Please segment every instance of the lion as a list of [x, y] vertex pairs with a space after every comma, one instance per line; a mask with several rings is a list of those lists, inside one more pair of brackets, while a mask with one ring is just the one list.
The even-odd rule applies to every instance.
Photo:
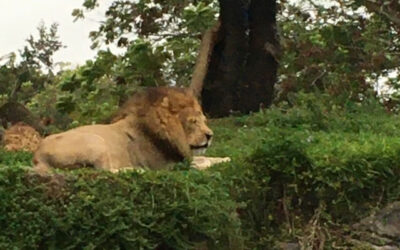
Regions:
[[3, 146], [6, 151], [23, 151], [32, 152], [36, 151], [41, 141], [41, 137], [39, 133], [32, 127], [22, 122], [18, 122], [9, 128], [4, 131], [3, 140]]
[[[164, 168], [168, 164], [182, 161], [186, 159], [192, 160], [194, 155], [203, 154], [211, 144], [213, 132], [206, 124], [206, 118], [199, 103], [190, 90], [176, 87], [156, 87], [137, 93], [129, 100], [122, 107], [113, 118], [111, 124], [88, 125], [76, 128], [44, 138], [34, 156], [34, 170], [40, 173], [47, 173], [51, 167], [68, 169], [87, 166], [114, 172], [129, 168], [147, 168], [155, 170]], [[212, 164], [228, 161], [226, 158], [216, 158], [212, 161], [199, 158], [196, 162], [201, 162], [199, 168], [205, 168]]]

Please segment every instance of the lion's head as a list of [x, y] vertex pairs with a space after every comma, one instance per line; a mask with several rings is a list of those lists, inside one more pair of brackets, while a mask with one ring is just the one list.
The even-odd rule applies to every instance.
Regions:
[[206, 124], [207, 120], [203, 113], [201, 107], [195, 99], [193, 106], [189, 106], [182, 109], [179, 113], [179, 118], [183, 127], [188, 143], [193, 154], [196, 155], [204, 154], [206, 150], [211, 144], [213, 133], [211, 129]]
[[114, 118], [113, 122], [129, 117], [133, 118], [141, 131], [152, 139], [154, 143], [159, 145], [161, 149], [171, 156], [175, 155], [175, 159], [181, 160], [183, 158], [191, 158], [193, 154], [197, 155], [205, 152], [206, 148], [210, 146], [213, 134], [212, 130], [206, 124], [206, 118], [203, 113], [200, 105], [190, 90], [181, 88], [163, 87], [150, 88], [143, 92], [135, 94], [121, 109]]

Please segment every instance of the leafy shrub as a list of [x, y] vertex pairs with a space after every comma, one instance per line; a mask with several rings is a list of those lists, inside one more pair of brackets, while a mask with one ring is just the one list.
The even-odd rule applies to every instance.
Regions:
[[303, 211], [314, 211], [321, 201], [326, 204], [329, 213], [340, 221], [348, 221], [363, 215], [362, 210], [369, 208], [362, 205], [368, 205], [371, 200], [378, 200], [380, 196], [385, 200], [390, 200], [394, 198], [398, 198], [400, 194], [398, 186], [399, 182], [397, 177], [400, 173], [400, 142], [394, 138], [367, 134], [349, 135], [329, 133], [329, 134], [320, 133], [312, 136], [298, 133], [287, 134], [283, 133], [264, 139], [263, 143], [254, 151], [249, 160], [257, 166], [264, 166], [265, 175], [269, 176], [271, 189], [286, 188], [287, 195], [292, 197], [294, 207], [304, 206]]
[[265, 247], [274, 248], [274, 241], [300, 239], [306, 232], [307, 225], [319, 213], [318, 222], [326, 226], [325, 233], [332, 227], [339, 226], [345, 234], [346, 225], [350, 225], [370, 213], [373, 209], [400, 198], [400, 182], [398, 178], [400, 171], [400, 134], [396, 128], [400, 125], [398, 117], [387, 113], [376, 102], [367, 102], [362, 105], [351, 103], [338, 104], [321, 96], [301, 94], [292, 99], [296, 105], [292, 107], [284, 104], [253, 115], [219, 120], [213, 122], [216, 141], [209, 155], [230, 155], [233, 159], [233, 163], [212, 169], [222, 173], [226, 185], [230, 186], [232, 198], [243, 205], [239, 211], [243, 231], [249, 239], [247, 243], [250, 247], [261, 248]]
[[32, 153], [23, 151], [15, 152], [9, 152], [5, 151], [0, 148], [0, 167], [1, 165], [8, 166], [27, 166], [31, 165], [32, 155]]
[[0, 233], [0, 249], [19, 248], [44, 248], [71, 249], [75, 248], [128, 249], [154, 249], [158, 247], [165, 249], [190, 249], [198, 242], [207, 241], [209, 246], [218, 249], [229, 248], [230, 243], [236, 241], [240, 244], [239, 221], [235, 215], [236, 203], [229, 198], [228, 190], [218, 184], [222, 178], [218, 173], [205, 173], [197, 171], [154, 171], [144, 172], [132, 171], [116, 175], [95, 171], [78, 171], [65, 177], [64, 181], [58, 182], [54, 179], [40, 178], [27, 174], [25, 170], [17, 167], [5, 167], [0, 169], [0, 225], [2, 229]]
[[[276, 241], [289, 240], [300, 240], [308, 234], [307, 228], [311, 221], [323, 226], [322, 234], [328, 234], [333, 228], [335, 237], [326, 235], [327, 244], [347, 233], [345, 229], [378, 207], [400, 198], [400, 145], [398, 128], [400, 121], [397, 116], [388, 114], [375, 102], [367, 102], [362, 105], [351, 103], [336, 103], [321, 96], [301, 94], [291, 99], [294, 106], [283, 104], [262, 112], [246, 116], [214, 120], [211, 124], [216, 136], [214, 144], [207, 153], [211, 156], [230, 156], [233, 162], [219, 165], [203, 172], [190, 170], [187, 163], [175, 165], [174, 171], [140, 172], [134, 171], [116, 175], [91, 171], [68, 172], [63, 191], [48, 179], [44, 181], [26, 176], [26, 172], [14, 165], [29, 165], [30, 155], [2, 153], [0, 165], [10, 165], [0, 169], [0, 202], [7, 205], [0, 207], [0, 226], [6, 229], [0, 233], [0, 248], [36, 246], [47, 248], [54, 246], [65, 248], [71, 245], [77, 248], [103, 246], [107, 248], [161, 248], [188, 249], [196, 242], [206, 240], [210, 246], [219, 249], [243, 243], [243, 249], [274, 249]], [[239, 243], [233, 243], [237, 237]]]

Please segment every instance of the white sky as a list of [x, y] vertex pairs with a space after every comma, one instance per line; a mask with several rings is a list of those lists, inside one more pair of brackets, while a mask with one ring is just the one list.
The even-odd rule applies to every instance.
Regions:
[[67, 47], [59, 51], [54, 57], [54, 62], [70, 62], [74, 64], [83, 64], [87, 59], [91, 59], [96, 53], [90, 49], [91, 42], [88, 36], [90, 31], [96, 30], [99, 25], [99, 21], [103, 20], [103, 12], [113, 0], [100, 0], [101, 4], [100, 8], [93, 11], [85, 19], [74, 22], [71, 14], [73, 9], [81, 7], [83, 0], [0, 0], [0, 57], [11, 52], [17, 52], [26, 45], [26, 40], [32, 33], [35, 37], [37, 33], [36, 28], [42, 20], [48, 26], [55, 22], [59, 24], [58, 31], [60, 39]]

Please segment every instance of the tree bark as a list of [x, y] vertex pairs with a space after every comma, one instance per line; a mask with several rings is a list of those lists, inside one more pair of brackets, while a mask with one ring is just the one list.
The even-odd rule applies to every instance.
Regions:
[[220, 0], [220, 13], [221, 27], [218, 33], [217, 38], [210, 61], [206, 78], [201, 96], [203, 107], [206, 113], [213, 117], [226, 116], [235, 108], [235, 88], [239, 83], [242, 73], [244, 60], [246, 55], [247, 39], [245, 34], [247, 18], [245, 4], [240, 0]]
[[251, 111], [257, 111], [262, 107], [266, 107], [270, 105], [273, 99], [274, 87], [277, 76], [277, 72], [279, 51], [279, 47], [276, 30], [276, 5], [275, 0], [252, 0], [249, 7], [249, 40], [248, 55], [245, 68], [245, 72], [242, 83], [237, 86], [238, 99], [236, 109], [244, 113], [248, 113]]
[[216, 38], [208, 41], [208, 53], [212, 47], [211, 56], [204, 56], [203, 40], [198, 61], [202, 58], [209, 58], [208, 68], [203, 65], [203, 71], [207, 68], [207, 72], [201, 75], [204, 79], [202, 83], [198, 74], [194, 74], [192, 84], [197, 83], [196, 92], [200, 92], [198, 86], [203, 85], [201, 96], [204, 111], [211, 117], [220, 117], [229, 115], [236, 111], [248, 113], [270, 105], [273, 99], [274, 85], [276, 81], [279, 52], [279, 46], [276, 29], [276, 0], [252, 0], [248, 6], [241, 0], [220, 0], [220, 17], [221, 27], [217, 33]]

